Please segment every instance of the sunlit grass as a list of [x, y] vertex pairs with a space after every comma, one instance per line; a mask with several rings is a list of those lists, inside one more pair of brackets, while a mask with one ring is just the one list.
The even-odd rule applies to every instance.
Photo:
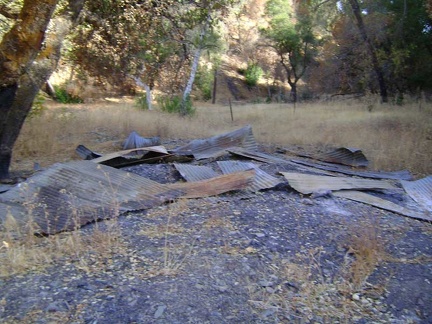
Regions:
[[197, 104], [196, 116], [183, 118], [178, 116], [157, 111], [143, 111], [134, 107], [133, 100], [114, 102], [100, 102], [95, 104], [65, 105], [52, 105], [42, 116], [32, 118], [26, 122], [14, 152], [15, 164], [25, 168], [31, 165], [23, 163], [36, 161], [46, 165], [55, 162], [78, 158], [74, 152], [76, 145], [82, 144], [102, 153], [118, 150], [122, 141], [133, 130], [145, 137], [159, 136], [163, 139], [185, 139], [204, 138], [232, 130], [248, 124], [252, 125], [254, 134], [258, 142], [288, 147], [293, 145], [325, 147], [330, 146], [343, 146], [360, 148], [371, 161], [374, 169], [387, 170], [408, 169], [417, 176], [432, 174], [432, 164], [429, 159], [432, 154], [432, 106], [424, 104], [420, 111], [418, 104], [408, 104], [404, 106], [378, 105], [370, 112], [367, 104], [358, 101], [300, 104], [294, 109], [290, 104], [250, 104], [233, 106], [233, 122], [228, 105]]

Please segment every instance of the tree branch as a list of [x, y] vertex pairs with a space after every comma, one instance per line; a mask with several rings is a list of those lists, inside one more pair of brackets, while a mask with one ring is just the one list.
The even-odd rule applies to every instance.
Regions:
[[0, 14], [9, 19], [13, 19], [14, 20], [18, 19], [19, 13], [19, 11], [16, 11], [12, 9], [7, 7], [6, 5], [2, 4], [0, 4]]

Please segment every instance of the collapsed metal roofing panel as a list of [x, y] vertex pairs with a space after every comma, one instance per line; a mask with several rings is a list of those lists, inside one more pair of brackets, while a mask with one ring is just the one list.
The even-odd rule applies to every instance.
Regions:
[[265, 153], [251, 151], [243, 148], [239, 148], [235, 147], [236, 148], [232, 148], [228, 149], [228, 152], [232, 154], [237, 155], [259, 161], [267, 163], [284, 163], [288, 164], [291, 162]]
[[285, 172], [280, 172], [288, 181], [290, 186], [303, 194], [311, 194], [318, 191], [325, 190], [357, 189], [398, 189], [388, 182], [381, 180], [363, 179], [343, 177], [339, 177], [323, 176], [306, 174]]
[[332, 192], [334, 196], [340, 197], [364, 203], [383, 209], [391, 211], [408, 217], [428, 221], [432, 221], [432, 217], [427, 215], [404, 207], [387, 200], [368, 194], [363, 192], [346, 190]]
[[[182, 192], [142, 177], [88, 161], [78, 161], [62, 164], [57, 164], [43, 172], [37, 174], [23, 183], [0, 196], [0, 202], [3, 202], [17, 220], [23, 224], [29, 221], [29, 216], [39, 227], [41, 233], [51, 234], [66, 230], [73, 230], [89, 222], [106, 218], [110, 218], [122, 212], [149, 208], [180, 196]], [[12, 208], [19, 205], [25, 208]], [[5, 210], [2, 219], [8, 214]]]
[[218, 195], [229, 191], [245, 189], [251, 184], [255, 176], [255, 170], [248, 170], [250, 171], [239, 172], [231, 174], [219, 176], [211, 179], [194, 182], [178, 183], [170, 184], [169, 187], [175, 190], [183, 190], [181, 198], [199, 198], [209, 196]]
[[414, 181], [401, 181], [402, 185], [404, 189], [408, 194], [414, 200], [427, 210], [432, 213], [432, 176], [430, 176]]
[[274, 177], [263, 171], [255, 164], [250, 162], [230, 161], [218, 161], [217, 163], [220, 168], [224, 174], [229, 174], [242, 171], [251, 170], [255, 170], [256, 174], [255, 175], [254, 180], [246, 189], [254, 192], [263, 189], [267, 189], [272, 188], [283, 182], [281, 180]]
[[113, 152], [91, 160], [92, 162], [106, 165], [118, 168], [131, 165], [142, 163], [149, 163], [156, 162], [171, 155], [167, 151], [164, 146], [151, 146], [153, 147], [138, 148]]
[[172, 150], [173, 153], [180, 155], [193, 155], [196, 159], [215, 158], [224, 154], [228, 148], [235, 147], [241, 147], [252, 151], [257, 150], [257, 145], [252, 132], [252, 127], [249, 125], [228, 133], [219, 135], [206, 139], [200, 139], [194, 140], [184, 146]]
[[94, 152], [89, 149], [83, 145], [78, 145], [76, 149], [75, 150], [78, 155], [83, 159], [86, 160], [90, 160], [101, 157], [103, 155]]
[[319, 169], [350, 175], [364, 177], [366, 178], [379, 179], [408, 180], [412, 180], [412, 176], [409, 171], [405, 170], [391, 172], [387, 172], [377, 171], [376, 172], [370, 171], [357, 171], [349, 169], [348, 168], [324, 163], [313, 163], [300, 160], [296, 160], [292, 159], [291, 162], [302, 165], [304, 165]]
[[323, 160], [327, 162], [336, 163], [345, 165], [359, 167], [368, 167], [369, 162], [361, 150], [356, 148], [340, 147], [333, 151], [322, 154], [318, 159]]
[[192, 183], [162, 184], [140, 176], [88, 161], [77, 161], [68, 163], [56, 164], [46, 170], [36, 175], [5, 193], [0, 195], [0, 221], [5, 221], [10, 214], [23, 226], [33, 221], [38, 227], [37, 232], [44, 234], [54, 234], [61, 231], [74, 230], [85, 224], [101, 219], [111, 218], [128, 211], [147, 209], [178, 198], [194, 198], [211, 196], [230, 191], [243, 189], [250, 184], [255, 175], [254, 171], [241, 172]]
[[123, 142], [123, 150], [138, 148], [148, 147], [152, 146], [156, 146], [161, 144], [160, 137], [156, 137], [148, 138], [143, 137], [134, 131], [132, 131], [129, 135], [127, 139]]
[[175, 163], [174, 166], [176, 169], [186, 181], [191, 182], [209, 179], [216, 177], [220, 175], [211, 168], [206, 166], [201, 166], [186, 164], [179, 164]]

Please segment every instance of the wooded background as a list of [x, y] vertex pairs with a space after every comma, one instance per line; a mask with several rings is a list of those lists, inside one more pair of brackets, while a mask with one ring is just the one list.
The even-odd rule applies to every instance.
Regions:
[[213, 97], [212, 81], [222, 74], [229, 80], [242, 77], [250, 89], [264, 84], [267, 100], [294, 102], [319, 98], [324, 95], [354, 94], [363, 95], [367, 93], [379, 95], [383, 103], [390, 101], [402, 105], [407, 95], [428, 97], [432, 87], [432, 0], [426, 0], [249, 0], [182, 1], [164, 0], [141, 1], [137, 0], [60, 0], [0, 0], [0, 143], [0, 178], [7, 178], [13, 146], [36, 95], [53, 73], [68, 69], [70, 80], [78, 80], [82, 90], [90, 86], [120, 94], [132, 94], [142, 87], [146, 92], [147, 107], [151, 109], [153, 90], [170, 98], [177, 96], [181, 115], [188, 114], [193, 88], [195, 98], [207, 100]]

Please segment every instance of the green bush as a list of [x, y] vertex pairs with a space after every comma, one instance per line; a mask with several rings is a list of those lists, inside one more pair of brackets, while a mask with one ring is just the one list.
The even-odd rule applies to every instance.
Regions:
[[65, 88], [58, 86], [54, 86], [56, 100], [61, 103], [66, 104], [82, 103], [84, 101], [78, 96], [76, 96], [69, 93]]
[[209, 101], [212, 97], [212, 93], [214, 77], [213, 71], [204, 66], [199, 69], [196, 76], [195, 83], [198, 89], [201, 91], [202, 95], [204, 101]]
[[252, 64], [248, 64], [247, 68], [244, 73], [245, 78], [246, 80], [246, 84], [250, 87], [256, 86], [257, 83], [260, 78], [263, 74], [263, 70], [262, 69], [259, 65], [255, 63], [250, 63]]
[[[182, 100], [181, 96], [160, 96], [157, 100], [159, 106], [162, 111], [170, 113], [181, 113], [181, 104]], [[186, 108], [185, 106], [186, 115], [192, 115], [196, 112], [192, 104], [192, 102], [189, 97], [186, 102]]]
[[147, 98], [146, 93], [144, 93], [136, 97], [136, 106], [140, 109], [144, 110], [148, 110], [149, 108], [147, 102]]

